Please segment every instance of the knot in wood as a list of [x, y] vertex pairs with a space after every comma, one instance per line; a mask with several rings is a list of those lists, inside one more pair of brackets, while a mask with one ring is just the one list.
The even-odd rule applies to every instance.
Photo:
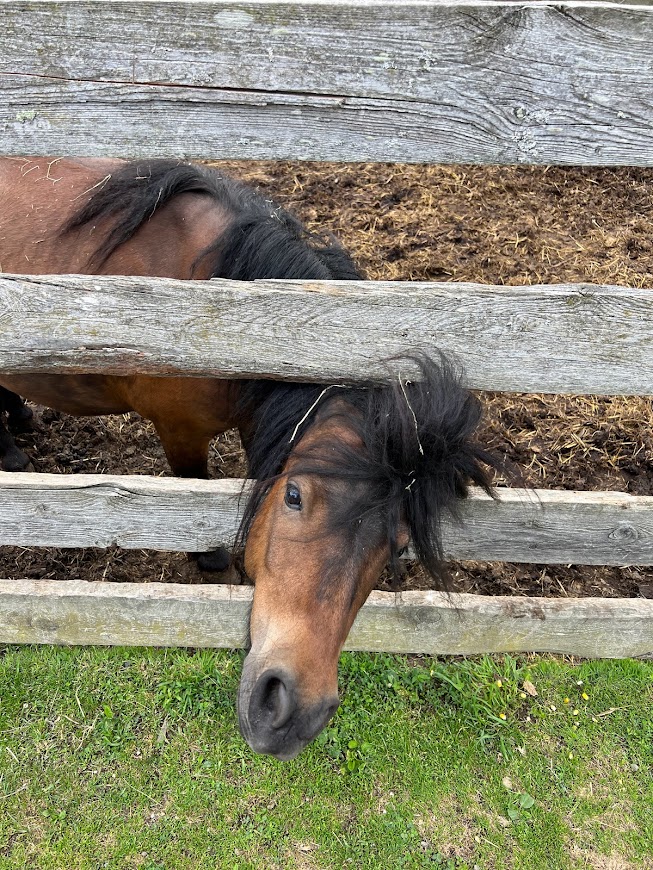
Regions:
[[622, 522], [609, 533], [609, 539], [621, 543], [631, 543], [637, 541], [640, 536], [638, 531], [631, 523]]

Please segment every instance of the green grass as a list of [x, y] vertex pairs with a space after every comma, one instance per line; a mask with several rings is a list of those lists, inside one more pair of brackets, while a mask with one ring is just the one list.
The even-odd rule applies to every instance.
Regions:
[[[629, 661], [571, 663], [549, 658], [488, 657], [448, 662], [381, 655], [346, 654], [341, 663], [342, 706], [328, 730], [293, 763], [253, 756], [238, 734], [234, 706], [242, 655], [222, 652], [170, 650], [23, 648], [0, 648], [0, 870], [29, 867], [38, 870], [262, 868], [481, 868], [653, 867], [653, 663]], [[524, 691], [524, 679], [534, 684], [536, 698]]]

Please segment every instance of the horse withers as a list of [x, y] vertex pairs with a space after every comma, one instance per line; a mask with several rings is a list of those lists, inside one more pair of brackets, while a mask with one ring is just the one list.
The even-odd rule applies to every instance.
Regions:
[[[240, 429], [253, 482], [237, 541], [245, 547], [244, 565], [255, 586], [250, 628], [251, 641], [237, 698], [241, 732], [253, 750], [290, 760], [325, 726], [338, 704], [337, 659], [357, 612], [387, 565], [398, 580], [400, 552], [411, 538], [416, 554], [434, 577], [444, 580], [440, 524], [466, 494], [469, 481], [491, 491], [487, 456], [473, 439], [482, 412], [478, 400], [462, 386], [460, 372], [441, 353], [395, 361], [394, 370], [411, 371], [409, 379], [389, 373], [384, 384], [355, 387], [181, 377], [70, 375], [0, 375], [1, 394], [10, 427], [26, 420], [18, 395], [71, 414], [108, 414], [134, 410], [153, 421], [175, 475], [206, 477], [209, 440], [234, 425]], [[335, 243], [307, 232], [293, 216], [245, 185], [214, 170], [175, 161], [144, 162], [0, 159], [0, 265], [4, 272], [118, 274], [207, 279], [216, 276], [250, 281], [259, 278], [356, 279], [362, 277], [347, 253]], [[26, 465], [29, 458], [12, 448], [2, 428], [0, 450], [5, 467]]]

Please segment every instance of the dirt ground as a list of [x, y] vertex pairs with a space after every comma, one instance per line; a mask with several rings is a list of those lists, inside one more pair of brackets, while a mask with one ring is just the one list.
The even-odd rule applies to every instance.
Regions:
[[[372, 279], [473, 281], [512, 285], [579, 281], [644, 286], [653, 285], [653, 237], [649, 229], [653, 206], [653, 170], [514, 167], [445, 167], [271, 163], [241, 164], [221, 164], [292, 209], [311, 226], [337, 234]], [[501, 460], [508, 481], [519, 468], [525, 484], [546, 488], [612, 490], [651, 495], [653, 488], [653, 409], [650, 399], [483, 394], [487, 418], [480, 438]], [[36, 413], [36, 430], [19, 438], [38, 471], [64, 473], [87, 472], [169, 474], [159, 443], [150, 425], [135, 415], [109, 418], [73, 418], [41, 408]], [[600, 568], [492, 563], [457, 563], [451, 567], [456, 589], [476, 593], [557, 596], [632, 596], [653, 594], [653, 571], [645, 568]], [[0, 577], [131, 581], [212, 582], [181, 554], [117, 550], [47, 550], [1, 547]], [[243, 476], [245, 466], [237, 435], [227, 432], [212, 447], [212, 471], [215, 476]], [[408, 588], [427, 588], [426, 578], [413, 566], [407, 576]]]

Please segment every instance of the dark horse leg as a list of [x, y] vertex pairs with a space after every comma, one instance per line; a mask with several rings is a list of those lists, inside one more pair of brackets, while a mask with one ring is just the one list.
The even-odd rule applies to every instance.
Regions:
[[[16, 445], [10, 430], [17, 431], [23, 431], [29, 427], [29, 422], [33, 416], [31, 410], [24, 403], [21, 397], [3, 387], [0, 387], [0, 464], [5, 471], [22, 471], [29, 467], [31, 459]], [[3, 420], [3, 416], [6, 412], [7, 416], [7, 426]]]

